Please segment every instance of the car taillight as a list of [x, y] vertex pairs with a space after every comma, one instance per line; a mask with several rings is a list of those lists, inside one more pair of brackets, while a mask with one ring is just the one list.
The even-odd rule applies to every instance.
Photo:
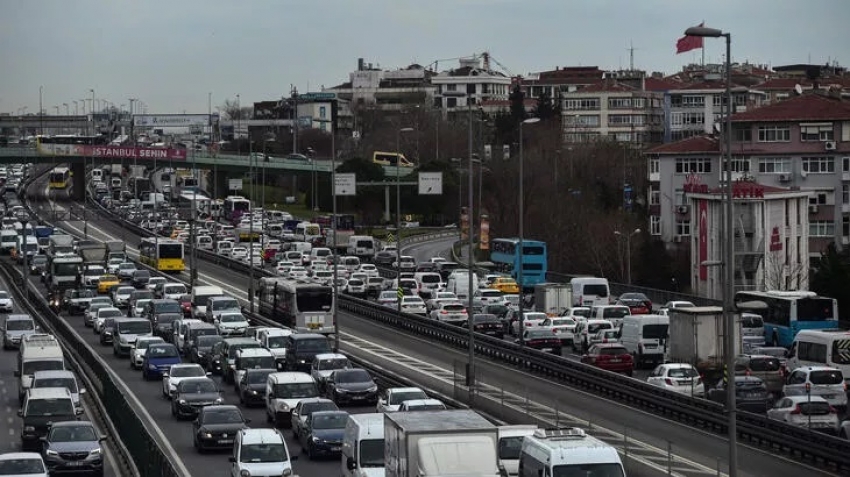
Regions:
[[797, 415], [801, 414], [801, 409], [799, 405], [798, 405], [788, 414]]
[[668, 385], [674, 385], [674, 384], [673, 380], [669, 378], [665, 378], [665, 383]]
[[441, 314], [446, 315], [444, 314], [448, 314], [448, 312], [444, 310], [441, 310], [440, 313]]

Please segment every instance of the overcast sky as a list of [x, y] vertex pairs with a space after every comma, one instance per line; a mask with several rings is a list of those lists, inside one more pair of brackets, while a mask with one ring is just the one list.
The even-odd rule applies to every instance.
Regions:
[[[633, 43], [636, 68], [672, 73], [685, 64], [700, 60], [700, 51], [675, 55], [675, 43], [686, 27], [701, 23], [733, 33], [733, 60], [775, 65], [836, 60], [843, 66], [850, 64], [850, 0], [710, 0], [351, 0], [0, 0], [0, 112], [12, 112], [26, 105], [28, 112], [37, 112], [39, 85], [43, 86], [43, 105], [53, 115], [53, 106], [68, 103], [73, 114], [73, 101], [91, 97], [90, 91], [120, 106], [131, 97], [143, 99], [150, 113], [206, 113], [208, 92], [212, 92], [213, 108], [240, 93], [243, 105], [287, 95], [293, 83], [301, 91], [314, 91], [347, 81], [359, 57], [389, 70], [416, 62], [423, 65], [486, 51], [513, 75], [552, 69], [556, 66], [597, 65], [610, 70], [629, 66], [629, 46]], [[723, 40], [706, 40], [706, 61], [721, 62], [724, 52]], [[455, 60], [438, 62], [441, 70], [457, 66]]]

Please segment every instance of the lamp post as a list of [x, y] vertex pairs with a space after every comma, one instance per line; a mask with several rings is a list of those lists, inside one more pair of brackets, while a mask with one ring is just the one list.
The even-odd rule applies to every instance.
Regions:
[[631, 238], [641, 232], [641, 229], [638, 228], [631, 232], [632, 233], [625, 234], [615, 229], [614, 234], [619, 237], [625, 237], [626, 241], [626, 252], [627, 272], [626, 276], [627, 284], [632, 285], [631, 264], [631, 256], [632, 252], [631, 243]]
[[63, 103], [66, 112], [66, 116], [70, 115], [69, 112], [69, 103]]
[[[396, 156], [396, 190], [397, 194], [396, 201], [396, 253], [396, 282], [397, 294], [401, 292], [400, 281], [400, 273], [402, 241], [400, 222], [401, 202], [400, 163], [399, 156]], [[396, 140], [396, 154], [401, 155], [400, 142], [402, 133], [414, 132], [416, 129], [409, 127], [397, 129]], [[401, 317], [402, 297], [397, 295], [397, 310], [399, 317]]]
[[[725, 284], [723, 296], [724, 312], [724, 321], [726, 325], [725, 344], [725, 357], [727, 369], [734, 369], [735, 357], [735, 318], [732, 310], [733, 296], [735, 287], [734, 280], [735, 255], [734, 250], [733, 221], [733, 206], [731, 152], [731, 136], [732, 132], [731, 123], [732, 104], [731, 91], [731, 34], [714, 28], [702, 27], [690, 27], [685, 32], [686, 36], [717, 38], [721, 37], [725, 38], [726, 50], [726, 59], [725, 63], [726, 73], [726, 112], [725, 121], [726, 131], [725, 152], [726, 164], [725, 215], [725, 264], [723, 280]], [[729, 454], [729, 477], [737, 477], [737, 425], [736, 398], [735, 393], [726, 391], [727, 403]]]
[[523, 120], [519, 125], [519, 159], [518, 210], [518, 222], [519, 240], [517, 253], [519, 258], [518, 263], [517, 280], [519, 287], [518, 314], [519, 326], [519, 335], [520, 345], [524, 347], [524, 327], [523, 312], [524, 305], [523, 286], [524, 282], [523, 275], [524, 233], [524, 163], [523, 126], [526, 124], [533, 124], [539, 122], [540, 118], [534, 117]]

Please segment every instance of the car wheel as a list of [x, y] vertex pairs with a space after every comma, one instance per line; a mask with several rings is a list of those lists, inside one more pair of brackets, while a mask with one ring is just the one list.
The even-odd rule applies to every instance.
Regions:
[[625, 373], [628, 377], [632, 377], [633, 375], [633, 370], [629, 370]]
[[171, 413], [173, 417], [178, 418], [178, 417], [175, 404], [172, 403], [171, 408]]

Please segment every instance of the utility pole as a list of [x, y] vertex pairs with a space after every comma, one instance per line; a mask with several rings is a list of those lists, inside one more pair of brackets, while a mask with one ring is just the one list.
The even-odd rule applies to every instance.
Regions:
[[298, 94], [297, 87], [291, 84], [291, 94], [293, 101], [293, 111], [292, 115], [293, 121], [293, 154], [298, 154], [297, 140], [298, 142], [298, 130], [299, 126], [298, 119]]

